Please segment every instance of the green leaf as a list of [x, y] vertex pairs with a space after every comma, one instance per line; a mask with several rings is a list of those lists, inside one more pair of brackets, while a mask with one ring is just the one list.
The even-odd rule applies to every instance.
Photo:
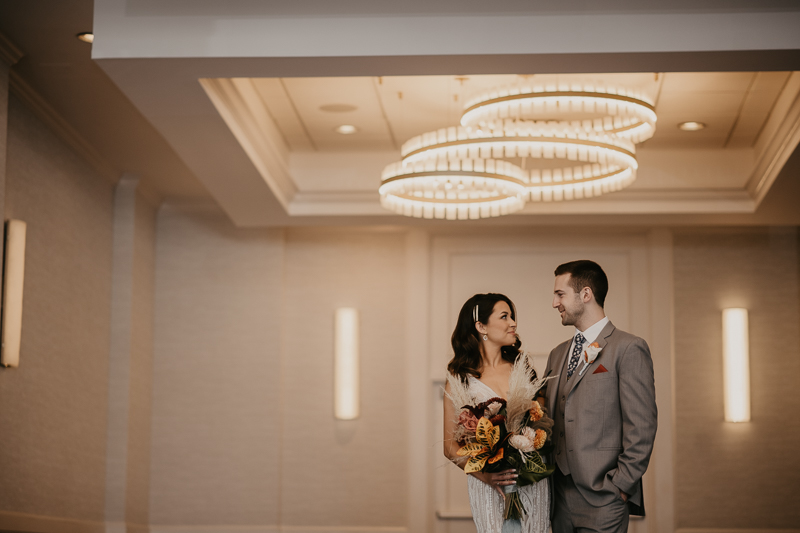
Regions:
[[516, 483], [520, 486], [530, 485], [548, 477], [555, 471], [555, 464], [549, 465], [544, 464], [539, 453], [533, 452], [528, 456], [528, 460], [526, 464], [519, 472], [519, 476]]
[[536, 474], [540, 473], [545, 471], [546, 467], [544, 463], [540, 454], [536, 452], [531, 452], [528, 456], [526, 464], [522, 470], [528, 472]]

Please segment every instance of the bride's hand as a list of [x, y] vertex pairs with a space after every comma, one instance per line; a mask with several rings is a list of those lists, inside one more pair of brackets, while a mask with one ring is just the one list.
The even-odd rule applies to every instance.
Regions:
[[516, 480], [518, 476], [515, 469], [510, 469], [495, 473], [477, 472], [471, 474], [485, 483], [491, 486], [505, 499], [505, 495], [502, 488], [503, 486], [516, 484]]

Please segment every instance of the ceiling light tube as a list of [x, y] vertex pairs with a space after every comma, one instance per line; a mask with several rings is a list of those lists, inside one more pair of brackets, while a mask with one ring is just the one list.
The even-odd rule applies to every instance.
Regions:
[[749, 339], [748, 310], [743, 308], [729, 308], [723, 310], [723, 363], [724, 385], [724, 411], [725, 421], [732, 422], [749, 422], [751, 417], [750, 408]]
[[9, 220], [6, 224], [6, 239], [3, 283], [2, 346], [0, 350], [0, 365], [7, 367], [18, 367], [20, 353], [25, 253], [26, 237], [26, 223], [19, 220]]
[[334, 369], [334, 409], [336, 418], [342, 420], [350, 420], [357, 419], [360, 415], [360, 358], [359, 311], [354, 308], [338, 308], [335, 313]]

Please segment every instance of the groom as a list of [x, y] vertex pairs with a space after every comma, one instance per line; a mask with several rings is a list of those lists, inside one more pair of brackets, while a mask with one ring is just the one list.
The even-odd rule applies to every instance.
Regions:
[[[657, 426], [653, 365], [648, 346], [644, 340], [616, 328], [605, 315], [603, 306], [608, 289], [608, 280], [602, 268], [592, 261], [582, 260], [563, 264], [556, 269], [553, 305], [560, 313], [563, 325], [576, 327], [573, 337], [551, 350], [546, 372], [555, 377], [547, 386], [547, 402], [555, 422], [553, 437], [555, 463], [552, 523], [553, 533], [584, 531], [627, 532], [629, 514], [644, 515], [641, 477], [647, 468], [652, 450]], [[594, 361], [586, 362], [584, 353], [596, 354]]]

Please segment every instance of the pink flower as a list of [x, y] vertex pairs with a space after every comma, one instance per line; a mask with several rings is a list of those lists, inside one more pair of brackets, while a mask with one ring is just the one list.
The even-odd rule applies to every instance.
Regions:
[[478, 420], [469, 410], [463, 409], [459, 415], [458, 422], [463, 427], [467, 430], [474, 433], [477, 428]]

